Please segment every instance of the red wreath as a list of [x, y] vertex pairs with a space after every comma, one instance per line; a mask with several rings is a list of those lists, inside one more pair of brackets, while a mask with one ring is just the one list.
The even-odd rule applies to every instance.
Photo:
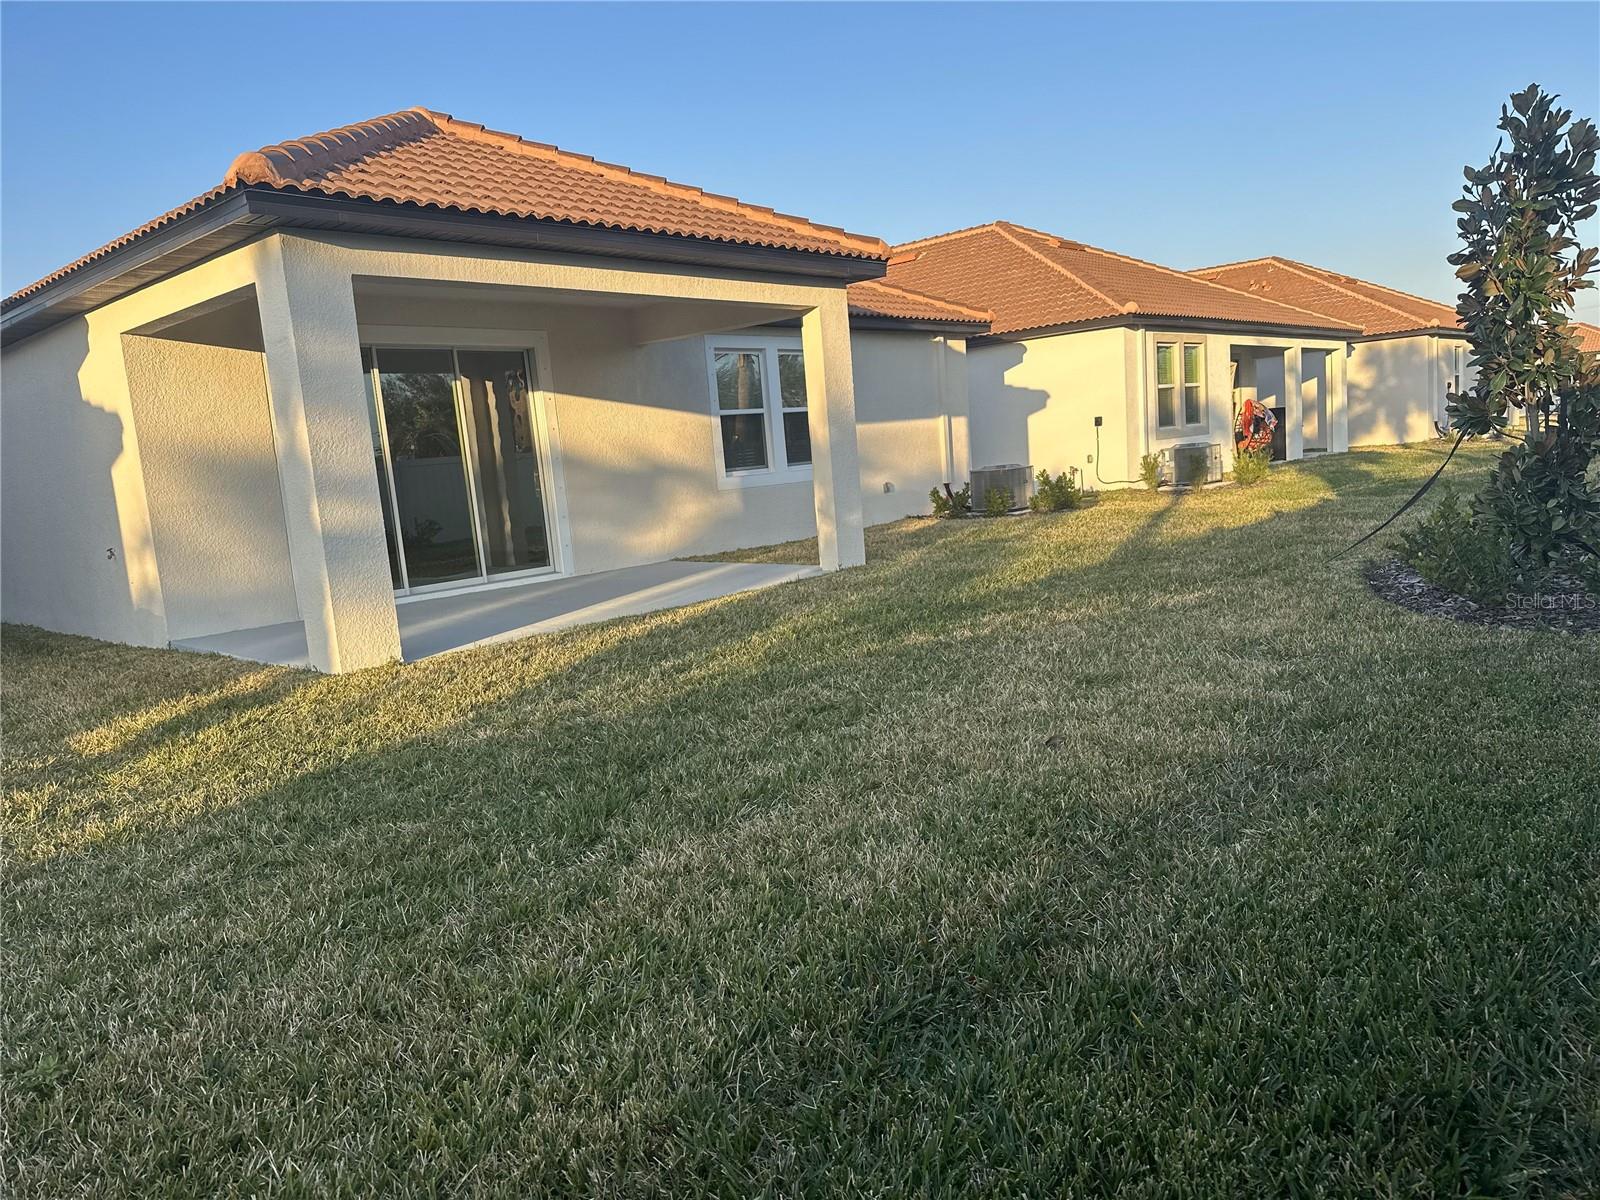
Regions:
[[1253, 399], [1246, 399], [1239, 413], [1236, 428], [1236, 441], [1240, 450], [1254, 452], [1270, 446], [1277, 423], [1276, 415], [1268, 408], [1259, 404]]

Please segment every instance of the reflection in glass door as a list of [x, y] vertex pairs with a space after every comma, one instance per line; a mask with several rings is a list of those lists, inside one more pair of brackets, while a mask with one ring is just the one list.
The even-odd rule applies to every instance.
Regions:
[[376, 356], [398, 516], [397, 524], [410, 587], [468, 579], [481, 575], [473, 531], [474, 521], [455, 399], [453, 355], [447, 350], [379, 350]]
[[392, 485], [385, 446], [383, 426], [376, 389], [373, 351], [369, 348], [362, 348], [362, 365], [367, 401], [367, 414], [379, 489], [387, 552], [393, 587], [397, 590], [404, 589], [405, 583], [398, 556], [394, 519], [395, 510], [392, 498]]
[[456, 355], [463, 392], [463, 403], [472, 442], [481, 525], [481, 541], [486, 569], [489, 576], [550, 566], [551, 561], [547, 542], [545, 512], [534, 437], [526, 356], [520, 352], [461, 350]]
[[550, 568], [551, 562], [531, 393], [529, 356], [520, 351], [363, 348], [363, 365], [368, 377], [375, 457], [395, 587], [402, 592]]

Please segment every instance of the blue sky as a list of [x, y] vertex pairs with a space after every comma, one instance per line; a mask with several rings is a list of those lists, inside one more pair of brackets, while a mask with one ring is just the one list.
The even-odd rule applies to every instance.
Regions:
[[[1559, 92], [1580, 115], [1600, 115], [1600, 4], [1477, 4], [763, 5], [59, 4], [6, 3], [0, 10], [0, 182], [3, 290], [9, 292], [214, 184], [240, 151], [416, 104], [896, 242], [1001, 217], [1181, 268], [1278, 252], [1449, 301], [1459, 168], [1487, 158], [1501, 101], [1532, 80]], [[1600, 321], [1600, 298], [1590, 292], [1580, 314]]]

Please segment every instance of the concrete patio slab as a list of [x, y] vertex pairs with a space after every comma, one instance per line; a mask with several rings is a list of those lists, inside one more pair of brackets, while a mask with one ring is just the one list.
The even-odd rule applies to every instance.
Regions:
[[[447, 652], [613, 619], [688, 605], [821, 574], [821, 567], [746, 563], [662, 562], [609, 572], [534, 580], [514, 585], [478, 588], [454, 594], [402, 599], [397, 605], [403, 659], [409, 662]], [[213, 653], [278, 665], [305, 667], [310, 666], [303, 624], [293, 622], [174, 641], [174, 648]]]

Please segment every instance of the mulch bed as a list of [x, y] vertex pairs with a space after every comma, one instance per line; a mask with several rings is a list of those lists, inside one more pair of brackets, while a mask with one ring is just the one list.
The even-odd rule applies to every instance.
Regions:
[[1370, 587], [1382, 598], [1423, 615], [1488, 626], [1532, 630], [1552, 630], [1580, 634], [1600, 634], [1600, 599], [1569, 577], [1558, 577], [1550, 588], [1527, 598], [1523, 603], [1503, 607], [1481, 604], [1442, 588], [1423, 578], [1414, 568], [1396, 558], [1370, 563], [1365, 574]]

